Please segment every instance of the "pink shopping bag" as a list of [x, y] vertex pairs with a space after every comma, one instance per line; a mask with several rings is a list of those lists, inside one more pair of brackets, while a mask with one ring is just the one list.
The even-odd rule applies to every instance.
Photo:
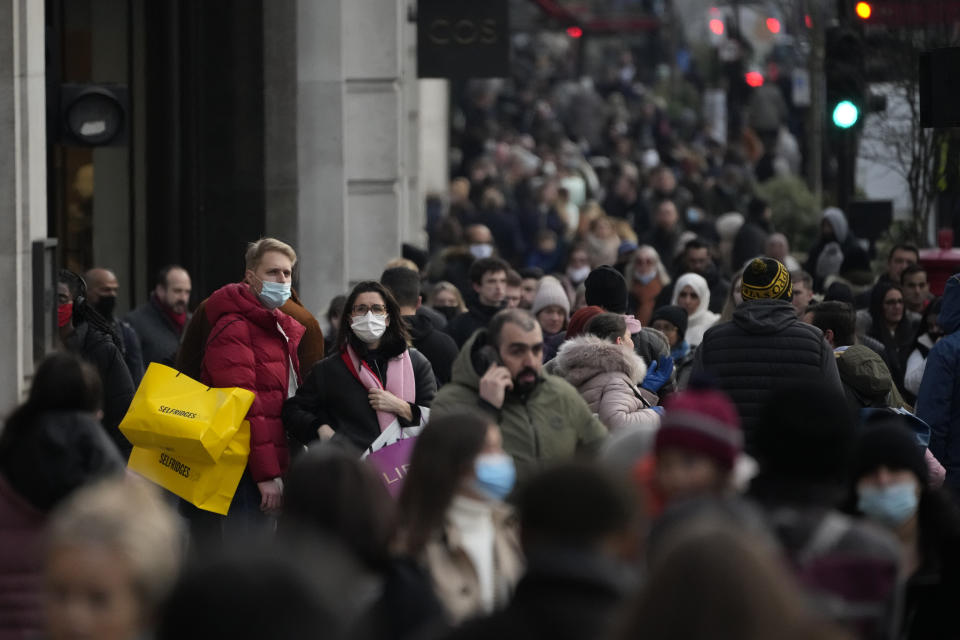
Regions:
[[391, 496], [395, 497], [399, 496], [417, 438], [413, 437], [407, 437], [370, 453], [367, 457], [367, 461], [374, 466], [380, 475]]

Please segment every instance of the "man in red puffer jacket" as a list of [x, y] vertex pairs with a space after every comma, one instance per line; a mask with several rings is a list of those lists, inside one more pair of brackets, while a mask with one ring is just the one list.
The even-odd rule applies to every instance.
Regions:
[[249, 245], [246, 255], [246, 270], [243, 282], [226, 285], [212, 294], [206, 302], [205, 311], [211, 329], [203, 354], [201, 381], [213, 387], [240, 387], [254, 392], [256, 397], [247, 415], [251, 429], [251, 450], [247, 467], [231, 506], [225, 525], [239, 533], [252, 533], [282, 506], [283, 478], [289, 462], [289, 451], [281, 418], [283, 402], [296, 391], [301, 379], [297, 349], [305, 330], [304, 326], [278, 309], [289, 298], [296, 253], [290, 246], [274, 238], [264, 238]]

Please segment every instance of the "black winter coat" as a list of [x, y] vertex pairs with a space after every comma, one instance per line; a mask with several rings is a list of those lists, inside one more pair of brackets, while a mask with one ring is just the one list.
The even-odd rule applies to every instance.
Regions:
[[145, 367], [154, 362], [171, 366], [175, 366], [176, 354], [180, 344], [181, 333], [164, 311], [160, 308], [160, 304], [155, 297], [151, 296], [150, 300], [129, 313], [125, 319], [135, 330], [141, 344], [143, 363]]
[[91, 414], [72, 411], [50, 411], [31, 416], [21, 416], [22, 422], [8, 422], [0, 446], [0, 472], [14, 489], [39, 511], [46, 512], [75, 489], [104, 476], [123, 473], [124, 463], [114, 445]]
[[494, 307], [483, 305], [478, 302], [474, 302], [469, 307], [468, 311], [456, 317], [448, 324], [447, 331], [454, 340], [459, 349], [478, 329], [485, 328], [496, 313], [500, 311], [503, 307]]
[[696, 354], [694, 372], [705, 371], [712, 375], [737, 406], [742, 422], [747, 453], [752, 453], [752, 438], [762, 408], [771, 392], [776, 389], [801, 382], [824, 381], [843, 393], [833, 350], [826, 342], [820, 330], [799, 320], [791, 303], [784, 300], [746, 301], [737, 308], [732, 321], [714, 326], [707, 331]]
[[119, 425], [126, 413], [135, 392], [135, 386], [120, 350], [109, 335], [92, 327], [86, 322], [78, 326], [75, 333], [67, 339], [67, 347], [69, 351], [78, 355], [96, 367], [101, 380], [103, 397], [102, 402], [103, 417], [102, 423], [107, 433], [117, 446], [126, 461], [133, 447], [118, 429]]
[[[339, 352], [335, 352], [315, 365], [296, 394], [285, 402], [282, 415], [285, 429], [300, 442], [306, 444], [318, 439], [317, 429], [325, 423], [336, 432], [330, 443], [365, 451], [381, 433], [376, 413], [369, 404], [368, 392], [346, 367]], [[415, 407], [430, 407], [437, 389], [430, 362], [415, 349], [409, 349], [416, 382], [416, 392]], [[414, 424], [419, 422], [419, 409], [413, 408]], [[400, 419], [401, 426], [408, 426], [405, 421]]]
[[108, 320], [108, 322], [112, 322], [116, 331], [122, 338], [123, 346], [122, 355], [135, 388], [139, 386], [145, 372], [145, 368], [139, 336], [135, 330], [129, 323], [116, 319]]
[[518, 584], [513, 599], [507, 608], [488, 617], [469, 621], [448, 635], [444, 640], [484, 640], [490, 638], [540, 640], [589, 640], [612, 637], [620, 620], [620, 609], [630, 589], [630, 581], [626, 579], [623, 571], [614, 561], [599, 554], [559, 550], [548, 553], [531, 552], [526, 573]]
[[430, 317], [418, 314], [413, 316], [403, 316], [411, 335], [414, 348], [422, 354], [431, 364], [435, 379], [438, 388], [450, 381], [452, 365], [460, 351], [452, 338], [435, 326]]

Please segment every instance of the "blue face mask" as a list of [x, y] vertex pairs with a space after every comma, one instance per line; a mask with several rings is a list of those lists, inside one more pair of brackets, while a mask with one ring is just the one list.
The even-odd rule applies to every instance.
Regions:
[[269, 309], [275, 309], [281, 306], [290, 298], [291, 292], [291, 287], [290, 283], [279, 283], [268, 281], [262, 281], [262, 289], [258, 296], [262, 304]]
[[903, 482], [883, 487], [865, 487], [859, 490], [858, 509], [868, 517], [884, 524], [889, 527], [899, 527], [909, 520], [916, 512], [918, 507], [918, 500], [915, 484], [908, 482]]
[[650, 283], [656, 277], [658, 273], [656, 269], [646, 273], [645, 272], [635, 271], [634, 276], [635, 280], [639, 281], [641, 284], [645, 285]]
[[516, 471], [512, 457], [507, 454], [482, 454], [475, 460], [476, 488], [489, 497], [503, 501], [513, 488], [516, 480]]

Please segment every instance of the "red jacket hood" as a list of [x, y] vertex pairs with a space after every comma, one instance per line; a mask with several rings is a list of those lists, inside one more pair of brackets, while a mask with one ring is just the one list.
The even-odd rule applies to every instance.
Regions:
[[210, 326], [214, 326], [222, 316], [234, 313], [240, 314], [250, 321], [271, 332], [278, 323], [290, 340], [297, 344], [305, 331], [304, 327], [294, 319], [278, 310], [269, 310], [262, 305], [246, 284], [242, 283], [231, 283], [214, 292], [206, 302], [205, 308]]

